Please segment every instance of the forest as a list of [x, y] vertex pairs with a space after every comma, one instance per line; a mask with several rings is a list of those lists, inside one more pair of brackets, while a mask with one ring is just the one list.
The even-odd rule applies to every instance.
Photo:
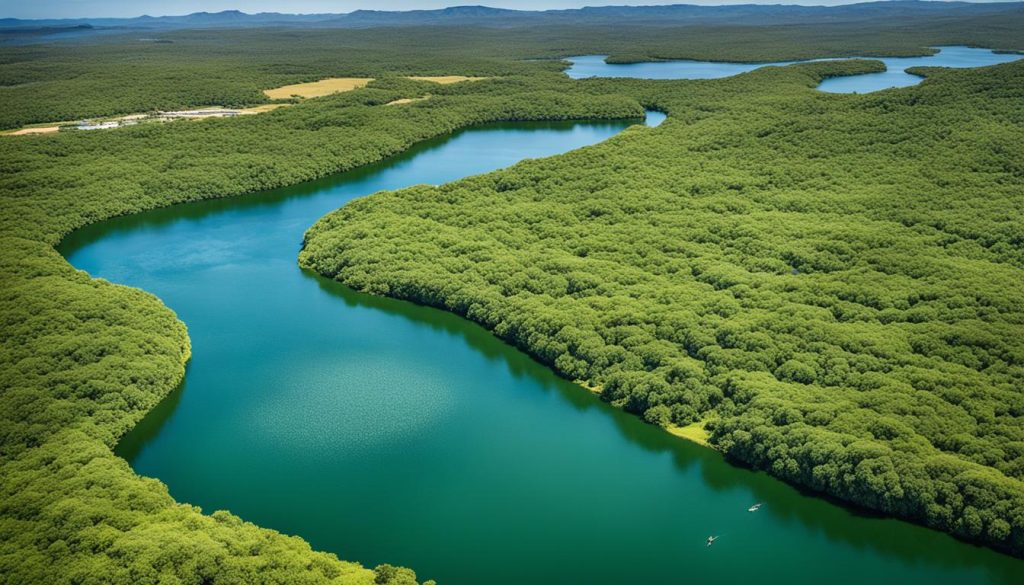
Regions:
[[[1024, 65], [1017, 63], [974, 72], [929, 71], [921, 87], [866, 96], [823, 95], [812, 89], [823, 76], [878, 71], [880, 62], [860, 61], [807, 64], [712, 81], [568, 80], [558, 58], [580, 53], [616, 54], [618, 59], [700, 56], [758, 61], [849, 54], [922, 54], [933, 44], [960, 42], [1022, 50], [1024, 41], [1012, 16], [906, 32], [880, 22], [874, 28], [742, 27], [681, 34], [653, 31], [638, 48], [629, 29], [489, 30], [318, 31], [264, 30], [166, 32], [156, 44], [127, 35], [94, 42], [0, 47], [0, 126], [191, 106], [263, 104], [263, 88], [337, 75], [377, 77], [368, 87], [253, 116], [0, 139], [0, 573], [11, 583], [415, 583], [412, 570], [385, 565], [370, 570], [234, 516], [175, 502], [161, 482], [138, 476], [110, 448], [182, 380], [191, 351], [187, 331], [171, 310], [149, 293], [91, 278], [69, 266], [54, 248], [72, 230], [103, 219], [187, 201], [239, 195], [305, 181], [370, 163], [465, 126], [494, 121], [641, 117], [645, 106], [670, 114], [660, 129], [631, 129], [605, 144], [437, 188], [425, 187], [363, 199], [325, 218], [309, 231], [301, 263], [359, 289], [446, 308], [479, 322], [569, 378], [600, 387], [604, 398], [659, 425], [707, 424], [714, 445], [733, 458], [834, 497], [915, 520], [1018, 555], [1024, 554], [1024, 458], [1020, 273], [1024, 263], [1021, 211]], [[459, 74], [494, 78], [444, 87], [399, 76]], [[430, 94], [428, 99], [397, 107], [383, 104]]]
[[[206, 516], [196, 507], [175, 503], [161, 482], [137, 476], [110, 448], [181, 381], [190, 350], [186, 328], [158, 299], [142, 291], [95, 280], [69, 266], [53, 247], [71, 230], [101, 219], [185, 201], [243, 194], [308, 180], [373, 162], [405, 150], [413, 144], [473, 124], [502, 120], [643, 117], [643, 108], [635, 99], [605, 90], [593, 91], [556, 75], [500, 79], [447, 86], [399, 79], [383, 80], [357, 91], [316, 99], [259, 116], [135, 126], [112, 131], [63, 133], [34, 137], [5, 137], [0, 144], [0, 279], [0, 312], [3, 329], [0, 416], [0, 572], [15, 583], [38, 583], [60, 574], [75, 583], [389, 583], [403, 585], [416, 582], [411, 570], [386, 566], [373, 572], [313, 550], [304, 541], [259, 528], [223, 511]], [[385, 106], [392, 100], [428, 93], [433, 97], [412, 107]]]
[[[678, 82], [621, 85], [622, 90], [670, 115], [659, 129], [627, 131], [603, 144], [439, 187], [420, 187], [362, 198], [325, 217], [308, 231], [300, 263], [356, 289], [444, 308], [474, 320], [569, 378], [600, 389], [603, 398], [660, 426], [704, 424], [712, 443], [729, 456], [802, 486], [875, 510], [902, 516], [1022, 556], [1024, 548], [1024, 307], [1020, 285], [1024, 260], [1024, 167], [1019, 153], [1024, 140], [1024, 65], [1017, 63], [973, 71], [920, 70], [928, 79], [916, 88], [859, 96], [828, 96], [812, 89], [834, 64], [804, 64], [678, 87]], [[593, 90], [613, 84], [595, 80], [585, 85]]]
[[559, 71], [568, 65], [562, 57], [589, 54], [607, 54], [609, 62], [627, 62], [677, 58], [753, 62], [783, 61], [827, 57], [931, 55], [936, 45], [967, 45], [1019, 51], [1024, 24], [1024, 11], [1016, 3], [999, 12], [951, 16], [941, 13], [906, 14], [893, 2], [894, 10], [867, 18], [808, 23], [793, 22], [761, 27], [749, 18], [736, 25], [720, 22], [659, 26], [582, 21], [566, 24], [506, 28], [430, 26], [344, 30], [296, 29], [279, 27], [218, 30], [178, 30], [119, 35], [91, 43], [71, 42], [0, 47], [0, 130], [31, 124], [76, 120], [82, 118], [206, 106], [235, 107], [268, 103], [261, 90], [328, 77], [366, 77], [418, 75], [455, 75], [478, 76], [531, 75]]

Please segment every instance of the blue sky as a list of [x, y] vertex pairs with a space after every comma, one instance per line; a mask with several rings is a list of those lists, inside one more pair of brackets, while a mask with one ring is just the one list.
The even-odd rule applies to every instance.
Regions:
[[211, 0], [0, 0], [0, 17], [37, 18], [120, 17], [130, 17], [142, 15], [178, 15], [201, 11], [241, 10], [245, 12], [332, 13], [349, 12], [360, 8], [386, 10], [428, 9], [454, 5], [479, 4], [499, 7], [525, 9], [567, 8], [586, 6], [635, 4], [650, 5], [680, 3], [703, 4], [746, 4], [750, 3], [828, 5], [853, 3], [851, 0], [651, 0], [638, 2], [626, 0], [496, 0], [492, 1], [468, 0]]

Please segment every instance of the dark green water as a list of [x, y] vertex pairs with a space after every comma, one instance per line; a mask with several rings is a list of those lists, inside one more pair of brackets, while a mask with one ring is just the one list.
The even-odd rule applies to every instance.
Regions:
[[[444, 585], [550, 583], [714, 582], [805, 583], [1013, 583], [1024, 574], [1024, 563], [903, 522], [866, 517], [795, 490], [767, 476], [731, 466], [715, 452], [684, 442], [610, 407], [462, 319], [440, 311], [363, 295], [299, 270], [296, 258], [304, 230], [322, 215], [356, 196], [417, 183], [438, 183], [602, 141], [620, 131], [626, 123], [485, 126], [426, 144], [382, 164], [309, 184], [248, 197], [184, 205], [104, 222], [73, 234], [61, 248], [73, 265], [112, 281], [140, 287], [159, 295], [188, 324], [195, 353], [184, 386], [153, 411], [117, 448], [139, 473], [164, 480], [175, 497], [210, 511], [223, 508], [262, 525], [305, 537], [316, 547], [371, 566], [383, 562], [407, 565]], [[753, 502], [766, 502], [756, 514], [745, 511]], [[713, 547], [704, 546], [709, 534], [722, 535]]]

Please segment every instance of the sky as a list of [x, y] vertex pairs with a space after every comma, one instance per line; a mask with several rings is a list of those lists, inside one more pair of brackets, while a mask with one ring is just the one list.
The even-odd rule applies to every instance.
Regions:
[[730, 4], [790, 4], [829, 5], [846, 4], [861, 0], [660, 0], [635, 1], [625, 0], [495, 0], [491, 1], [477, 0], [13, 0], [0, 0], [0, 17], [37, 18], [126, 17], [148, 14], [152, 16], [179, 15], [202, 11], [213, 12], [232, 9], [250, 13], [260, 12], [309, 13], [344, 13], [359, 9], [394, 10], [429, 9], [455, 5], [479, 4], [497, 7], [534, 10], [543, 9], [609, 5], [651, 5], [681, 3], [713, 5]]

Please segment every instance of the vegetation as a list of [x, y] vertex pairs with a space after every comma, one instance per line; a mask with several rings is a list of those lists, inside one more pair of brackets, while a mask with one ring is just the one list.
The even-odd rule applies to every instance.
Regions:
[[340, 30], [281, 28], [139, 32], [47, 45], [8, 46], [0, 50], [0, 130], [32, 124], [141, 112], [211, 106], [238, 107], [268, 102], [261, 90], [332, 77], [435, 76], [460, 75], [477, 77], [520, 75], [557, 71], [568, 65], [558, 58], [584, 54], [608, 54], [610, 61], [623, 62], [675, 58], [760, 62], [847, 56], [903, 56], [931, 54], [930, 46], [960, 44], [1015, 51], [1024, 47], [1024, 14], [1019, 4], [968, 6], [970, 14], [913, 9], [930, 3], [877, 3], [878, 13], [814, 20], [803, 17], [790, 18], [766, 27], [759, 8], [745, 16], [732, 13], [705, 22], [654, 15], [644, 22], [621, 15], [609, 18], [575, 17], [552, 24], [538, 23], [511, 28], [426, 26]]
[[[191, 200], [237, 195], [308, 180], [382, 159], [421, 141], [471, 124], [502, 120], [633, 117], [653, 105], [672, 114], [661, 130], [635, 129], [600, 147], [435, 189], [426, 187], [364, 200], [326, 219], [312, 232], [303, 262], [364, 289], [448, 307], [488, 326], [569, 376], [601, 385], [605, 397], [662, 425], [707, 421], [713, 442], [728, 453], [793, 481], [1021, 553], [1020, 383], [1020, 196], [1021, 64], [975, 73], [939, 73], [918, 89], [861, 97], [820, 95], [808, 89], [823, 75], [872, 70], [878, 63], [832, 63], [771, 70], [715, 82], [570, 81], [558, 74], [564, 62], [517, 60], [602, 52], [620, 60], [678, 57], [766, 60], [857, 54], [922, 54], [930, 44], [963, 43], [1021, 49], [1019, 14], [933, 22], [910, 31], [890, 24], [687, 27], [591, 26], [344, 31], [281, 29], [159, 32], [155, 43], [134, 35], [73, 43], [0, 47], [0, 128], [79, 118], [213, 105], [267, 104], [263, 89], [331, 77], [374, 77], [370, 86], [254, 116], [0, 139], [0, 570], [11, 583], [412, 583], [412, 571], [383, 565], [373, 572], [232, 516], [174, 502], [160, 482], [139, 477], [109, 449], [181, 381], [190, 350], [185, 326], [153, 295], [90, 278], [70, 267], [53, 248], [71, 230], [106, 218]], [[472, 84], [441, 85], [400, 78], [411, 75], [492, 77]]]
[[923, 69], [930, 78], [918, 87], [861, 96], [824, 94], [813, 89], [823, 76], [869, 68], [871, 61], [768, 68], [734, 78], [700, 82], [587, 81], [580, 86], [600, 94], [612, 86], [670, 114], [661, 128], [628, 130], [605, 144], [439, 187], [424, 186], [360, 199], [325, 217], [308, 231], [300, 263], [360, 290], [445, 308], [477, 321], [564, 375], [602, 389], [602, 397], [656, 424], [683, 427], [705, 420], [711, 442], [730, 456], [780, 477], [856, 504], [911, 519], [1024, 556], [1024, 378], [1024, 168], [1019, 157], [1024, 140], [1024, 62], [972, 71]]
[[298, 97], [307, 98], [320, 97], [334, 93], [353, 90], [367, 85], [373, 79], [369, 78], [328, 78], [321, 80], [299, 84], [295, 84], [264, 90], [264, 94], [273, 99], [285, 99]]
[[[376, 574], [329, 554], [313, 552], [305, 542], [248, 524], [224, 512], [204, 515], [195, 507], [174, 503], [161, 483], [138, 477], [110, 450], [117, 440], [181, 380], [190, 350], [185, 328], [153, 295], [92, 279], [70, 267], [52, 247], [70, 230], [101, 219], [183, 201], [240, 194], [307, 180], [381, 159], [423, 140], [471, 124], [495, 120], [642, 116], [642, 107], [632, 98], [581, 91], [567, 79], [552, 78], [495, 80], [450, 85], [395, 79], [376, 82], [367, 88], [309, 101], [258, 116], [164, 125], [141, 125], [103, 132], [62, 133], [0, 142], [0, 282], [2, 324], [0, 397], [0, 573], [14, 583], [68, 582], [85, 583], [370, 583], [411, 583], [415, 579], [407, 569], [384, 568]], [[385, 107], [392, 100], [429, 93], [434, 97], [409, 108]]]

